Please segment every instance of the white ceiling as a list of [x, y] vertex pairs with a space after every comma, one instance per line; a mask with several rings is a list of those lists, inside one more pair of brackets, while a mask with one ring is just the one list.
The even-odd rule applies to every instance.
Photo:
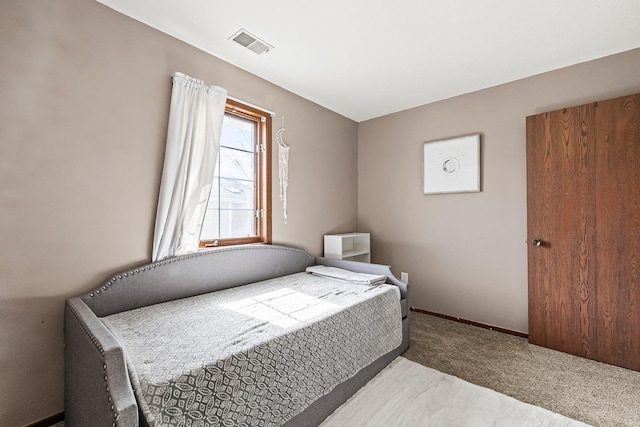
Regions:
[[[97, 0], [103, 4], [199, 48], [288, 90], [358, 122], [593, 59], [640, 47], [640, 0], [326, 0], [320, 1], [286, 0], [263, 1], [249, 0]], [[275, 47], [267, 54], [257, 55], [228, 39], [241, 27]]]

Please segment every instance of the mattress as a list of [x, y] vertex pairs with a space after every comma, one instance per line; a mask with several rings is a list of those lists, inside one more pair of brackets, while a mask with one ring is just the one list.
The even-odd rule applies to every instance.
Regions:
[[403, 340], [398, 288], [390, 285], [369, 286], [301, 273], [124, 312], [101, 318], [122, 344], [132, 384], [142, 413], [150, 426], [197, 426], [214, 425], [263, 426], [280, 425], [302, 412], [306, 407], [379, 357], [398, 347]]

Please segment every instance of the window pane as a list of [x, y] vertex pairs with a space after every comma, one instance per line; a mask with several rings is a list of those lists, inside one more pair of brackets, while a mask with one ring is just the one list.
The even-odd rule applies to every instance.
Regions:
[[220, 210], [220, 238], [235, 238], [252, 237], [256, 235], [255, 230], [255, 215], [253, 210]]
[[220, 167], [216, 174], [223, 178], [233, 178], [253, 181], [255, 179], [254, 164], [254, 158], [255, 156], [253, 152], [247, 152], [221, 147], [220, 150]]
[[[215, 195], [216, 199], [215, 203], [219, 205], [221, 209], [244, 209], [255, 210], [255, 186], [253, 181], [249, 181], [221, 178], [219, 191]], [[212, 198], [214, 195], [213, 190], [212, 192]]]
[[[213, 183], [200, 239], [203, 240], [210, 240], [229, 237], [244, 237], [256, 235], [255, 224], [246, 225], [247, 210], [252, 215], [256, 209], [255, 202], [255, 183], [252, 181], [248, 181], [215, 177]], [[219, 224], [220, 218], [219, 209], [226, 210], [223, 219], [225, 224]], [[231, 233], [237, 233], [233, 235], [226, 235]], [[219, 231], [220, 226], [223, 231]]]
[[219, 212], [217, 208], [211, 209], [207, 209], [201, 233], [200, 240], [212, 240], [220, 238], [218, 232]]
[[225, 115], [223, 125], [221, 140], [221, 146], [226, 147], [234, 148], [246, 151], [253, 152], [255, 144], [255, 131], [256, 127], [255, 122], [246, 119]]

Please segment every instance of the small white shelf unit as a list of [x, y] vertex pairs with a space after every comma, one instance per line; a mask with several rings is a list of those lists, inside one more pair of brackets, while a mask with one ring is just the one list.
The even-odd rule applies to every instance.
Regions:
[[370, 233], [347, 233], [345, 234], [340, 234], [324, 235], [324, 258], [348, 260], [371, 263], [370, 250]]

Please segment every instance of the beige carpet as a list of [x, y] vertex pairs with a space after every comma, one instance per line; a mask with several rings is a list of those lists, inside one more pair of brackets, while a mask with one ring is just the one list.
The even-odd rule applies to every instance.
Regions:
[[587, 425], [536, 406], [530, 405], [483, 387], [478, 386], [411, 361], [399, 356], [388, 366], [322, 423], [320, 427], [341, 427], [345, 426], [358, 427], [420, 427], [425, 426], [452, 427], [586, 427]]
[[409, 350], [403, 354], [405, 358], [484, 387], [494, 390], [520, 400], [595, 426], [617, 426], [640, 427], [640, 373], [532, 345], [525, 339], [419, 313], [411, 312], [411, 342]]

